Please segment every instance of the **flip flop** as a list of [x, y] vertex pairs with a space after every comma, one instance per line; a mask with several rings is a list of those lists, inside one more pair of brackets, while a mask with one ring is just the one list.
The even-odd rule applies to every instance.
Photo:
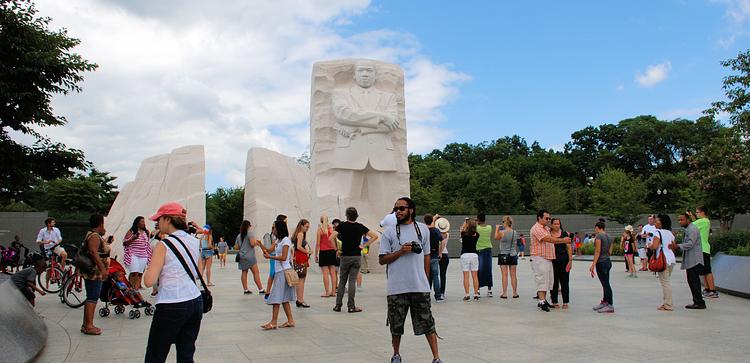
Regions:
[[512, 296], [514, 298], [519, 298], [519, 295], [517, 294]]
[[507, 299], [508, 298], [507, 295], [501, 295], [500, 298], [503, 299]]
[[88, 329], [84, 327], [83, 326], [81, 332], [86, 335], [101, 335], [102, 331], [100, 328], [96, 328]]
[[295, 323], [294, 323], [287, 322], [283, 324], [279, 327], [282, 328], [291, 328], [295, 327]]
[[268, 323], [260, 326], [264, 330], [273, 330], [278, 328], [275, 325]]

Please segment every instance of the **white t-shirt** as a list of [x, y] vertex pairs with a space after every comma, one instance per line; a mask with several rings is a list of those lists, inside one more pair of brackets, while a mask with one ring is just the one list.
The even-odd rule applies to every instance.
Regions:
[[49, 250], [58, 243], [62, 241], [61, 231], [57, 227], [53, 227], [50, 232], [46, 226], [39, 231], [37, 238], [37, 242], [48, 240], [53, 241], [44, 245], [45, 250]]
[[379, 255], [384, 255], [400, 250], [402, 245], [412, 241], [420, 242], [423, 250], [421, 254], [411, 253], [403, 255], [387, 266], [387, 295], [393, 295], [414, 292], [430, 292], [430, 288], [425, 271], [425, 256], [429, 256], [430, 252], [429, 229], [425, 224], [417, 222], [416, 225], [420, 228], [421, 240], [419, 239], [416, 231], [415, 224], [405, 224], [399, 226], [400, 234], [400, 239], [397, 237], [396, 226], [389, 227], [383, 232], [380, 246]]
[[654, 224], [652, 225], [648, 224], [643, 227], [643, 234], [645, 234], [648, 236], [647, 239], [646, 247], [651, 246], [651, 245], [653, 241], [653, 236], [649, 236], [647, 235], [650, 234], [656, 235], [657, 229]]
[[[159, 277], [159, 284], [156, 304], [165, 303], [173, 303], [189, 301], [194, 299], [200, 296], [200, 291], [195, 281], [191, 279], [178, 259], [169, 247], [164, 245], [167, 250], [164, 264]], [[176, 236], [184, 243], [188, 250], [187, 252], [180, 243], [171, 237], [167, 238], [170, 242], [182, 255], [194, 277], [198, 279], [198, 274], [187, 254], [189, 251], [197, 265], [200, 258], [200, 250], [199, 241], [194, 237], [182, 230], [172, 233]], [[163, 240], [157, 243], [165, 243]]]
[[395, 213], [391, 213], [387, 215], [386, 215], [383, 220], [379, 223], [381, 227], [385, 230], [389, 228], [390, 227], [394, 227], [398, 223], [397, 220]]
[[275, 264], [275, 271], [279, 272], [292, 267], [290, 262], [292, 258], [293, 252], [293, 245], [289, 237], [284, 237], [279, 244], [278, 242], [274, 251], [276, 256], [283, 256], [283, 246], [289, 246], [287, 258], [285, 261], [274, 260]]
[[676, 258], [674, 253], [668, 246], [674, 242], [675, 237], [671, 231], [662, 229], [657, 229], [654, 236], [659, 236], [659, 233], [661, 233], [661, 249], [665, 256], [666, 261], [668, 265], [676, 264]]

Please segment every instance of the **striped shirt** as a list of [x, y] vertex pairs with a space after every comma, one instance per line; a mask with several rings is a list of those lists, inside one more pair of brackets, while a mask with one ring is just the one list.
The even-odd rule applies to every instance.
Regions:
[[537, 222], [531, 229], [530, 233], [531, 235], [531, 256], [539, 256], [544, 258], [548, 260], [555, 260], [555, 253], [554, 244], [542, 242], [543, 237], [550, 236], [550, 231], [546, 227], [541, 224]]
[[[152, 253], [152, 249], [151, 247], [148, 233], [144, 231], [139, 231], [138, 236], [130, 245], [124, 247], [124, 263], [127, 265], [131, 264], [131, 257], [134, 256], [149, 259], [149, 263]], [[124, 241], [131, 239], [133, 233], [129, 230], [124, 239]]]

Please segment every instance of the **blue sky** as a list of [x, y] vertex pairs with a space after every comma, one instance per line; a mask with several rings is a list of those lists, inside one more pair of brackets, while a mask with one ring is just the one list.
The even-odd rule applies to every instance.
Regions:
[[721, 81], [726, 72], [718, 62], [734, 57], [749, 46], [750, 0], [509, 2], [493, 1], [248, 0], [216, 4], [197, 0], [37, 0], [40, 15], [53, 17], [52, 27], [64, 27], [82, 43], [76, 50], [101, 66], [96, 72], [85, 74], [84, 92], [54, 98], [55, 111], [70, 120], [65, 127], [40, 130], [69, 146], [81, 149], [98, 169], [112, 172], [120, 186], [133, 179], [142, 160], [188, 144], [205, 144], [207, 189], [245, 184], [245, 156], [250, 147], [264, 147], [295, 157], [309, 149], [310, 72], [315, 61], [345, 58], [371, 58], [401, 65], [404, 70], [409, 152], [425, 153], [451, 142], [477, 143], [515, 134], [548, 148], [561, 149], [575, 130], [649, 113], [663, 119], [695, 118], [713, 101], [722, 98]]
[[[641, 114], [652, 114], [668, 120], [679, 117], [694, 118], [712, 101], [721, 98], [721, 81], [725, 73], [719, 63], [748, 48], [743, 21], [732, 18], [726, 3], [705, 1], [638, 1], [616, 2], [588, 1], [552, 2], [478, 2], [473, 6], [466, 2], [378, 1], [372, 5], [374, 10], [356, 18], [347, 29], [353, 32], [382, 28], [413, 34], [419, 42], [422, 52], [438, 63], [449, 63], [454, 70], [467, 74], [471, 79], [460, 83], [458, 96], [443, 108], [444, 126], [456, 132], [450, 141], [476, 143], [506, 135], [519, 134], [529, 141], [538, 140], [543, 146], [558, 148], [568, 141], [571, 133], [587, 126], [614, 122]], [[636, 75], [645, 73], [649, 65], [670, 64], [665, 79], [649, 87], [639, 85]]]

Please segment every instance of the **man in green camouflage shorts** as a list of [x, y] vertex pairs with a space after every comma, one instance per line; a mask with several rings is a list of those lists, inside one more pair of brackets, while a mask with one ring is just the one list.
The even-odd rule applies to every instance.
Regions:
[[401, 363], [401, 357], [399, 352], [401, 337], [404, 332], [404, 325], [407, 313], [410, 312], [413, 328], [415, 335], [425, 335], [433, 355], [433, 363], [441, 363], [439, 356], [435, 323], [431, 310], [430, 288], [428, 280], [430, 272], [430, 255], [429, 230], [427, 226], [415, 221], [416, 207], [413, 201], [406, 196], [397, 200], [393, 208], [399, 224], [386, 228], [382, 234], [379, 255], [379, 263], [387, 266], [387, 302], [388, 306], [387, 323], [390, 327], [393, 349], [392, 363]]

